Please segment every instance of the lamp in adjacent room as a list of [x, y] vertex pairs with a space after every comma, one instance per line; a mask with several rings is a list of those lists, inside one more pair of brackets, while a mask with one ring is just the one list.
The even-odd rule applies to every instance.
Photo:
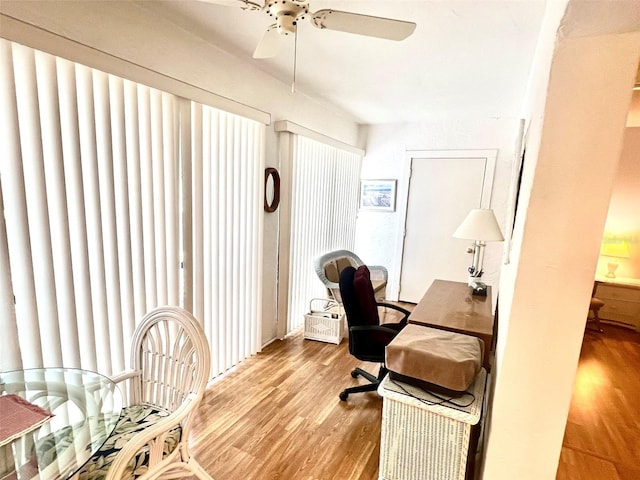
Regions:
[[600, 254], [602, 256], [609, 257], [608, 260], [607, 267], [608, 271], [606, 275], [607, 278], [616, 278], [615, 274], [618, 267], [618, 258], [628, 258], [630, 257], [628, 245], [626, 241], [611, 237], [605, 236], [602, 243]]
[[492, 209], [472, 209], [454, 233], [453, 236], [460, 239], [475, 240], [471, 250], [474, 255], [472, 264], [469, 268], [469, 285], [472, 289], [472, 293], [479, 295], [486, 295], [486, 285], [479, 281], [482, 274], [484, 252], [484, 248], [487, 242], [496, 241], [503, 241], [504, 239], [494, 213]]

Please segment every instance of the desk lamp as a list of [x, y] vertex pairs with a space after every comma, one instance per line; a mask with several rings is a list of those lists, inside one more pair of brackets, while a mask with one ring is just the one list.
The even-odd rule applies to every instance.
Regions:
[[602, 243], [600, 254], [602, 256], [610, 257], [607, 264], [608, 271], [606, 275], [607, 278], [616, 278], [615, 273], [618, 267], [618, 258], [630, 258], [627, 242], [623, 240], [618, 240], [613, 237], [605, 237]]
[[473, 295], [479, 295], [486, 296], [487, 289], [485, 284], [479, 281], [482, 273], [484, 250], [487, 241], [503, 241], [504, 239], [494, 213], [492, 209], [473, 209], [467, 216], [454, 233], [453, 236], [460, 239], [474, 240], [474, 244], [468, 251], [474, 254], [472, 265], [469, 268], [469, 285], [472, 289]]

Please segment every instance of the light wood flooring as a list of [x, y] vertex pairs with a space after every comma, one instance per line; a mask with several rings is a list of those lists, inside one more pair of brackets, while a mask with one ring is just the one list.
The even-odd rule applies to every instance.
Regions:
[[[353, 394], [346, 403], [339, 400], [338, 395], [343, 388], [364, 381], [351, 379], [349, 372], [359, 365], [375, 374], [377, 365], [360, 362], [349, 355], [346, 339], [339, 346], [306, 340], [299, 333], [280, 341], [276, 341], [210, 386], [199, 409], [191, 438], [192, 452], [204, 468], [217, 480], [377, 480], [382, 399], [375, 393]], [[605, 333], [586, 333], [558, 471], [557, 480], [640, 480], [640, 412], [637, 404], [640, 399], [640, 334], [631, 330], [605, 325]]]
[[212, 385], [205, 394], [191, 439], [193, 453], [198, 461], [215, 479], [238, 480], [312, 480], [371, 480], [377, 478], [382, 400], [375, 392], [354, 394], [344, 403], [337, 396], [343, 388], [364, 381], [351, 379], [349, 372], [358, 365], [376, 374], [377, 365], [359, 362], [348, 354], [347, 340], [337, 345], [306, 340], [299, 333], [268, 345], [262, 352], [242, 362], [237, 369]]
[[566, 428], [557, 476], [557, 480], [640, 480], [640, 474], [640, 368], [640, 333], [628, 329], [604, 324], [604, 333], [587, 331], [583, 343], [575, 385]]

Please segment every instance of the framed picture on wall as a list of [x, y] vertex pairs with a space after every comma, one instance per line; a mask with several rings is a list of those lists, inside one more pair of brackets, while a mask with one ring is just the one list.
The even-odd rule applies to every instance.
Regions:
[[386, 211], [391, 212], [395, 211], [396, 193], [396, 186], [397, 180], [393, 179], [382, 179], [378, 180], [362, 180], [360, 191], [360, 210]]

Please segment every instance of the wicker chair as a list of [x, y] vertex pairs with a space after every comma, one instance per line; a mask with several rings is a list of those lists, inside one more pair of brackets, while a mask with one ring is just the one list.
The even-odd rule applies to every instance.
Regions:
[[127, 381], [130, 403], [124, 409], [113, 434], [78, 474], [78, 478], [130, 479], [181, 478], [194, 475], [201, 479], [213, 479], [189, 454], [188, 439], [194, 413], [203, 395], [210, 371], [210, 353], [202, 327], [190, 313], [180, 308], [162, 307], [148, 313], [137, 328], [132, 341], [131, 353], [132, 371], [124, 373], [113, 379], [117, 382]]
[[[356, 268], [364, 264], [360, 258], [354, 253], [347, 250], [337, 250], [325, 254], [319, 257], [315, 261], [315, 270], [319, 278], [326, 288], [329, 298], [341, 304], [342, 302], [339, 285], [340, 274], [346, 267], [350, 266]], [[368, 265], [375, 294], [376, 300], [384, 300], [386, 293], [386, 289], [388, 277], [388, 272], [386, 268], [382, 266], [372, 266]]]

